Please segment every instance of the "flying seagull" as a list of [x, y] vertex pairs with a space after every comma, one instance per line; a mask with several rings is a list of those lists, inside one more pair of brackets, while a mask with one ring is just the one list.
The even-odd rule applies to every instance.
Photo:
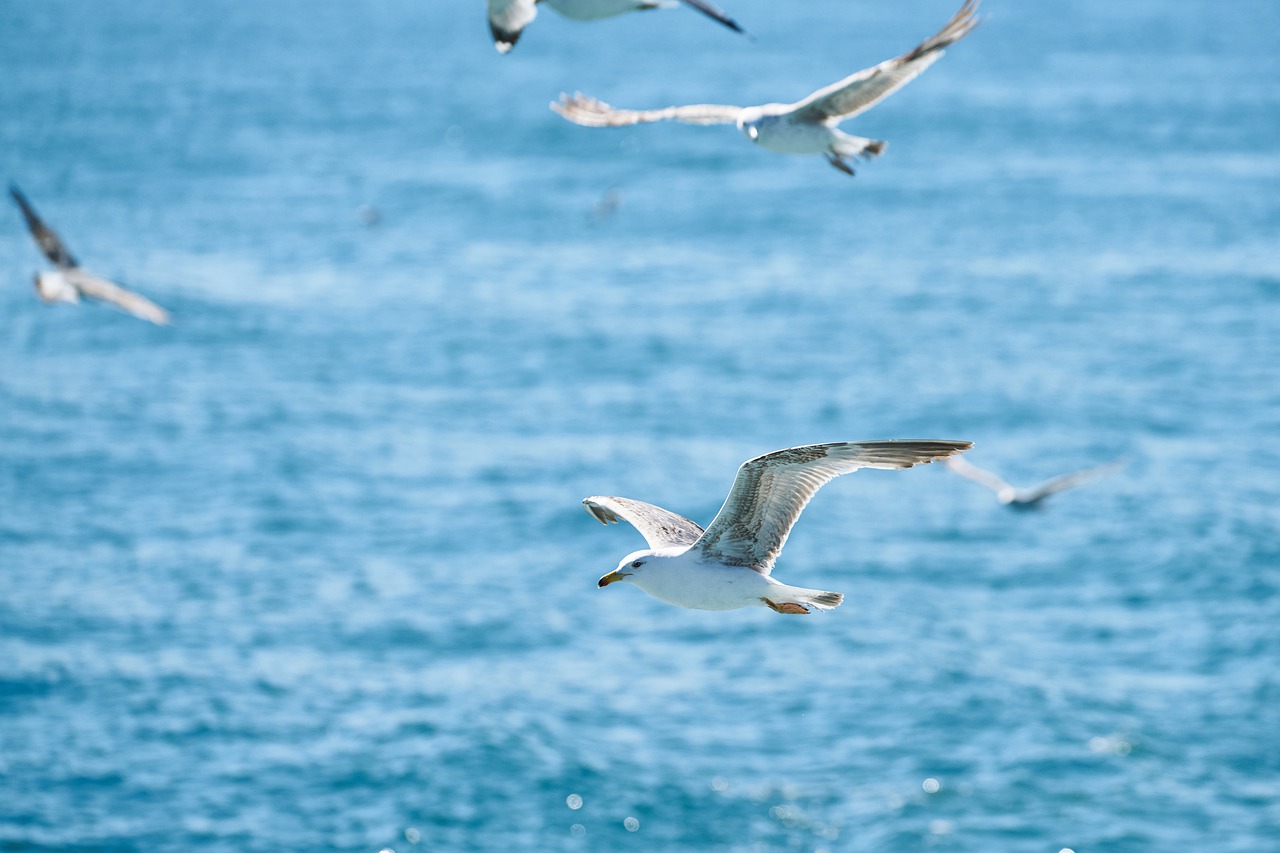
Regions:
[[41, 300], [47, 303], [60, 302], [77, 303], [84, 297], [112, 303], [132, 315], [159, 325], [167, 325], [170, 320], [169, 313], [151, 301], [112, 282], [93, 275], [82, 269], [56, 233], [41, 220], [29, 202], [16, 185], [10, 184], [9, 192], [19, 207], [35, 241], [45, 256], [56, 266], [55, 270], [38, 273], [35, 277], [35, 288]]
[[[633, 11], [673, 8], [680, 4], [672, 0], [488, 0], [489, 23], [497, 51], [504, 54], [513, 48], [524, 30], [536, 17], [538, 4], [542, 3], [568, 18], [578, 20], [591, 20], [610, 17]], [[740, 25], [723, 10], [707, 0], [679, 0], [685, 4], [729, 28], [740, 33], [744, 32]]]
[[650, 110], [623, 110], [579, 93], [571, 97], [562, 93], [559, 102], [553, 102], [550, 108], [571, 122], [590, 127], [612, 127], [667, 120], [703, 125], [734, 124], [753, 142], [775, 152], [798, 154], [822, 154], [836, 168], [853, 176], [852, 158], [870, 158], [883, 152], [887, 142], [846, 134], [837, 128], [842, 121], [865, 111], [905, 85], [943, 55], [944, 49], [968, 34], [979, 24], [976, 15], [978, 0], [968, 0], [938, 33], [903, 55], [855, 73], [792, 104], [769, 104], [747, 107], [723, 105], [689, 105]]
[[1051, 478], [1029, 488], [1019, 488], [1010, 484], [997, 475], [959, 458], [945, 459], [945, 464], [954, 472], [992, 490], [1001, 504], [1018, 509], [1038, 509], [1045, 498], [1057, 492], [1078, 486], [1111, 473], [1125, 464], [1123, 459]]
[[691, 609], [726, 610], [762, 605], [782, 614], [802, 614], [834, 608], [842, 602], [843, 594], [785, 585], [771, 577], [772, 568], [797, 518], [819, 488], [836, 477], [864, 468], [901, 469], [950, 456], [971, 448], [971, 442], [939, 440], [890, 440], [809, 445], [780, 450], [750, 460], [741, 465], [726, 501], [706, 531], [691, 520], [648, 503], [620, 497], [592, 496], [582, 502], [589, 513], [604, 524], [625, 519], [643, 535], [650, 548], [631, 553], [597, 583], [600, 589], [617, 582], [631, 583], [666, 603]]

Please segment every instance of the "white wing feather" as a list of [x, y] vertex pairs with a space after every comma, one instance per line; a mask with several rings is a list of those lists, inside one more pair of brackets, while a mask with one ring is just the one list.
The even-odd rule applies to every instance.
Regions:
[[955, 473], [974, 482], [984, 486], [998, 494], [1005, 490], [1014, 488], [1010, 484], [992, 472], [978, 467], [959, 457], [953, 457], [945, 461], [946, 466]]
[[699, 105], [676, 106], [651, 110], [633, 110], [617, 109], [602, 101], [577, 93], [572, 96], [562, 93], [559, 102], [551, 102], [551, 109], [566, 119], [577, 124], [590, 127], [614, 127], [669, 120], [698, 125], [735, 124], [742, 109], [736, 106], [703, 104]]
[[168, 325], [171, 317], [167, 311], [149, 300], [114, 283], [85, 272], [78, 268], [63, 271], [67, 278], [82, 295], [114, 304], [132, 315], [159, 325]]
[[656, 550], [676, 546], [689, 547], [703, 535], [703, 529], [693, 521], [657, 506], [636, 500], [607, 496], [593, 496], [583, 500], [584, 506], [589, 513], [603, 524], [625, 520], [637, 529], [644, 537], [651, 548]]

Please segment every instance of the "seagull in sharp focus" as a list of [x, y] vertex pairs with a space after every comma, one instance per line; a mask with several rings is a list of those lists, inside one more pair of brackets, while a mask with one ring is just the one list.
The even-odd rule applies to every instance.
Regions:
[[994, 473], [976, 466], [958, 457], [945, 460], [947, 467], [955, 473], [992, 490], [1001, 504], [1017, 509], [1039, 509], [1043, 500], [1054, 493], [1078, 486], [1107, 475], [1124, 466], [1124, 460], [1119, 460], [1051, 478], [1029, 488], [1021, 488], [1013, 486]]
[[[555, 10], [565, 17], [576, 20], [592, 20], [610, 17], [634, 11], [674, 8], [681, 4], [670, 0], [488, 0], [488, 18], [496, 49], [505, 55], [513, 48], [524, 30], [536, 18], [538, 5], [543, 4]], [[707, 0], [679, 0], [684, 4], [737, 32], [744, 33], [742, 27], [722, 9]]]
[[978, 0], [968, 0], [940, 31], [906, 54], [855, 73], [792, 104], [769, 104], [747, 107], [708, 104], [670, 107], [651, 110], [624, 110], [578, 93], [571, 97], [562, 93], [560, 101], [551, 103], [551, 109], [571, 122], [590, 127], [612, 127], [667, 120], [700, 125], [733, 124], [753, 142], [771, 151], [794, 154], [822, 154], [836, 168], [853, 176], [852, 158], [870, 158], [884, 152], [886, 142], [843, 133], [836, 125], [867, 110], [909, 82], [942, 56], [945, 48], [970, 33], [979, 24], [976, 15]]
[[167, 325], [171, 319], [167, 311], [149, 300], [110, 281], [93, 275], [82, 269], [57, 234], [41, 220], [30, 203], [17, 187], [11, 183], [9, 191], [18, 206], [35, 241], [45, 256], [58, 268], [35, 275], [35, 288], [41, 300], [47, 303], [60, 302], [77, 303], [84, 297], [112, 303], [132, 315], [159, 325]]
[[832, 609], [844, 600], [840, 593], [788, 586], [774, 579], [770, 573], [795, 521], [819, 488], [836, 477], [864, 468], [901, 469], [947, 457], [971, 448], [971, 442], [940, 440], [890, 440], [809, 445], [776, 451], [750, 460], [741, 465], [726, 501], [706, 531], [691, 520], [651, 504], [620, 497], [593, 496], [582, 501], [589, 514], [605, 524], [625, 519], [643, 535], [650, 547], [630, 554], [597, 582], [600, 588], [619, 582], [632, 584], [661, 600], [680, 607], [705, 610], [727, 610], [764, 605], [782, 614], [805, 614]]

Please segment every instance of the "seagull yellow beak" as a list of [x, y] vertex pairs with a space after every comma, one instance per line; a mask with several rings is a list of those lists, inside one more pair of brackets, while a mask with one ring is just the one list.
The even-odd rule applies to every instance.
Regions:
[[618, 582], [631, 575], [631, 573], [613, 571], [600, 578], [598, 582], [598, 588], [603, 588], [613, 583]]

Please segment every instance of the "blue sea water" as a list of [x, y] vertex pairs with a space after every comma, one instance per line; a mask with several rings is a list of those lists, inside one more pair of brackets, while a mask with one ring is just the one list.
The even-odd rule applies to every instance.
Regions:
[[[788, 100], [913, 46], [955, 11], [947, 0], [724, 2], [756, 38], [742, 39], [684, 9], [580, 25], [545, 11], [509, 57], [491, 49], [480, 0], [349, 0], [343, 4], [49, 0], [0, 4], [0, 178], [17, 181], [88, 268], [120, 279], [174, 311], [173, 327], [156, 328], [101, 306], [41, 306], [29, 284], [42, 262], [14, 209], [0, 220], [0, 849], [17, 850], [1249, 851], [1280, 850], [1280, 60], [1280, 6], [1268, 1], [984, 2], [985, 24], [917, 81], [846, 128], [891, 143], [852, 180], [816, 159], [769, 154], [728, 129], [659, 125], [604, 131], [573, 127], [546, 109], [558, 92], [580, 90], [624, 106]], [[972, 460], [1021, 483], [1124, 456], [1124, 472], [1019, 515], [940, 467], [858, 473], [827, 486], [802, 517], [776, 570], [784, 581], [846, 593], [841, 609], [806, 618], [680, 610], [597, 578], [643, 542], [629, 527], [600, 527], [578, 505], [587, 494], [631, 495], [708, 522], [744, 458], [797, 443], [898, 437], [969, 438]]]

